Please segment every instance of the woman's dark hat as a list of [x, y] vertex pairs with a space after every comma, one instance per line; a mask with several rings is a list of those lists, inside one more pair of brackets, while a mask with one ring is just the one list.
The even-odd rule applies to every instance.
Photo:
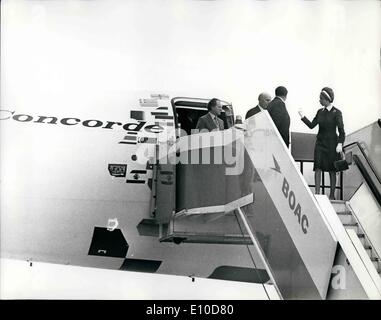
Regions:
[[332, 89], [328, 87], [324, 87], [321, 92], [321, 93], [326, 99], [332, 103], [334, 100], [334, 93]]

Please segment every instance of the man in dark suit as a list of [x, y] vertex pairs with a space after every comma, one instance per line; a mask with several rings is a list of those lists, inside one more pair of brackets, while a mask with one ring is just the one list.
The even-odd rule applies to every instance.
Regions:
[[196, 128], [197, 129], [201, 131], [202, 130], [214, 131], [219, 130], [224, 130], [224, 124], [223, 120], [218, 117], [221, 114], [222, 110], [222, 105], [221, 101], [215, 98], [212, 98], [208, 103], [207, 107], [209, 112], [205, 115], [199, 118]]
[[275, 93], [276, 97], [269, 103], [268, 107], [268, 111], [273, 121], [284, 141], [288, 149], [290, 143], [289, 139], [290, 135], [289, 131], [290, 125], [290, 117], [286, 108], [285, 101], [287, 97], [288, 92], [286, 88], [282, 86], [276, 87]]
[[252, 116], [258, 113], [263, 110], [266, 110], [268, 106], [268, 105], [271, 101], [271, 97], [268, 93], [264, 92], [258, 96], [258, 105], [255, 107], [250, 109], [246, 114], [245, 119], [247, 119]]

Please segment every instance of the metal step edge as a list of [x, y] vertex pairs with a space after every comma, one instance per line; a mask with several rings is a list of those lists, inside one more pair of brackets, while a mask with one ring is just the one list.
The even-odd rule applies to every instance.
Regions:
[[351, 222], [353, 223], [343, 223], [344, 226], [347, 227], [345, 226], [353, 227], [357, 227], [360, 225], [356, 222]]
[[331, 203], [346, 204], [347, 201], [343, 200], [330, 200]]
[[344, 216], [353, 216], [351, 212], [347, 211], [339, 211], [341, 212], [336, 212], [337, 215]]

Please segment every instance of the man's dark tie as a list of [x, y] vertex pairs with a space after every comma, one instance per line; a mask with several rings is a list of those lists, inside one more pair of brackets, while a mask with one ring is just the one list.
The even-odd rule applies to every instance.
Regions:
[[216, 115], [214, 118], [214, 121], [218, 130], [220, 130], [221, 129], [219, 125], [219, 122]]

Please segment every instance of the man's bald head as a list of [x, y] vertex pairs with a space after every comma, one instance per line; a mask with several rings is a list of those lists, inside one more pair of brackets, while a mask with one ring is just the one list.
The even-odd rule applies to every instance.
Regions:
[[258, 103], [263, 109], [267, 109], [268, 104], [271, 102], [271, 95], [266, 92], [262, 92], [258, 97]]

